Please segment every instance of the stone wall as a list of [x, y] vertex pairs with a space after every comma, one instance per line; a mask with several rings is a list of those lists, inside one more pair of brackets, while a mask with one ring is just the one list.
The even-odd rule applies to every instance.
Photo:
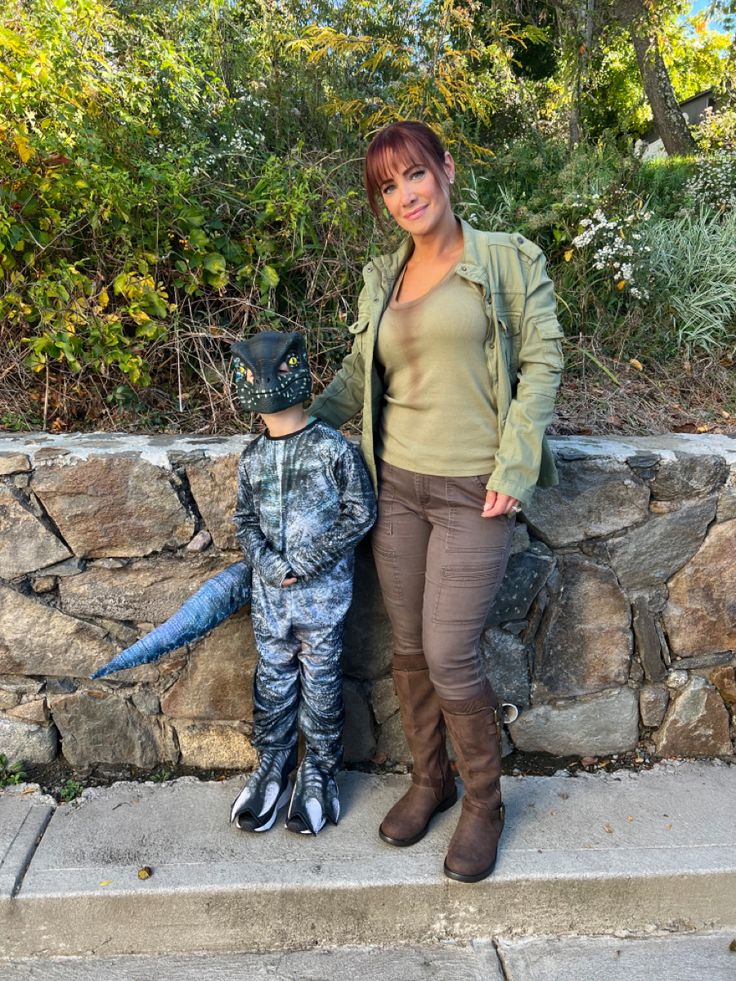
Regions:
[[[169, 615], [203, 581], [239, 557], [232, 526], [236, 465], [243, 440], [105, 435], [54, 436], [0, 436], [0, 753], [31, 763], [52, 762], [60, 752], [72, 766], [248, 768], [256, 758], [250, 743], [250, 689], [256, 656], [247, 609], [192, 648], [180, 650], [158, 662], [96, 682], [88, 680], [93, 670]], [[486, 622], [481, 652], [493, 687], [523, 710], [507, 734], [520, 751], [583, 755], [613, 754], [641, 746], [661, 756], [732, 755], [736, 704], [736, 441], [725, 437], [670, 436], [638, 439], [563, 438], [553, 441], [561, 473], [560, 488], [538, 492], [517, 528], [508, 575]], [[367, 546], [359, 550], [355, 595], [344, 644], [347, 762], [407, 759], [390, 674], [390, 635]]]

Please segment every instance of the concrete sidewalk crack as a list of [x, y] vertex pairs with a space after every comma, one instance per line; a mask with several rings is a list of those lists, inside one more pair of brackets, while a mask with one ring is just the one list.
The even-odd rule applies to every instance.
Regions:
[[[13, 886], [10, 892], [10, 899], [15, 898], [20, 890], [28, 870], [45, 833], [52, 816], [56, 808], [49, 808], [42, 818], [42, 823], [35, 836], [32, 847], [28, 847], [22, 863], [18, 869]], [[26, 825], [32, 817], [34, 808], [31, 808], [25, 816], [13, 839], [9, 849], [8, 854], [19, 839]]]
[[491, 937], [491, 942], [497, 958], [499, 967], [503, 980], [504, 981], [512, 981], [506, 970], [506, 966], [504, 962], [497, 940]]

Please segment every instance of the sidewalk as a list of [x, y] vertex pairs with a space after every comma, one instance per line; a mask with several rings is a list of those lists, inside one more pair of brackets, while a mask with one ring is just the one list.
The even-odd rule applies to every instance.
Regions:
[[[338, 827], [328, 826], [318, 837], [296, 836], [278, 826], [263, 835], [243, 834], [227, 824], [230, 803], [241, 787], [240, 779], [204, 784], [191, 777], [165, 784], [120, 783], [110, 788], [88, 790], [76, 803], [58, 806], [39, 793], [10, 787], [0, 797], [0, 956], [10, 958], [80, 955], [222, 953], [302, 950], [319, 946], [466, 943], [484, 937], [511, 944], [506, 955], [520, 957], [519, 936], [633, 933], [642, 936], [659, 931], [736, 931], [736, 766], [716, 763], [677, 763], [642, 772], [570, 776], [503, 778], [508, 821], [495, 874], [480, 884], [464, 885], [442, 875], [442, 859], [458, 810], [439, 816], [426, 838], [410, 849], [394, 849], [382, 843], [375, 832], [382, 816], [406, 785], [406, 777], [343, 773], [340, 780], [343, 817]], [[532, 941], [524, 941], [527, 959], [537, 956]], [[144, 865], [153, 870], [149, 878], [137, 877]]]

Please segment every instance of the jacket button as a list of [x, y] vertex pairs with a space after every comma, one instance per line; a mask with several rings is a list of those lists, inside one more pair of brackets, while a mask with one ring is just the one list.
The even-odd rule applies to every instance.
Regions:
[[521, 235], [517, 236], [517, 242], [518, 244], [522, 244], [524, 243], [524, 239]]

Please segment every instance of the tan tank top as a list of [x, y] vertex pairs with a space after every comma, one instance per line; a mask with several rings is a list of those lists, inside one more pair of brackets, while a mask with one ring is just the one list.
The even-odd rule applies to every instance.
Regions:
[[456, 274], [454, 266], [440, 282], [418, 299], [407, 302], [397, 301], [404, 272], [398, 279], [379, 326], [376, 353], [384, 372], [385, 398], [377, 444], [377, 455], [388, 463], [418, 473], [446, 476], [471, 476], [491, 473], [498, 444], [497, 416], [484, 351], [488, 324], [478, 287]]

